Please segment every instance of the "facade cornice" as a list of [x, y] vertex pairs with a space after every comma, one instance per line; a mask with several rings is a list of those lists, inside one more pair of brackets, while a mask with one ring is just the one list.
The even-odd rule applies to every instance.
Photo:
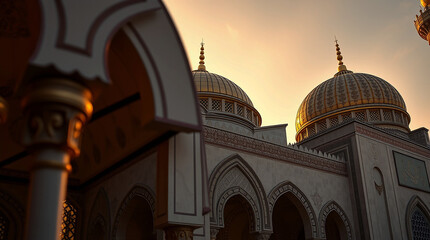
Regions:
[[360, 124], [360, 125], [357, 124], [355, 128], [356, 129], [356, 133], [367, 136], [394, 146], [419, 154], [426, 157], [430, 158], [430, 149], [423, 147], [406, 140], [399, 138], [394, 137], [390, 134], [388, 134], [379, 130], [374, 129]]
[[347, 172], [346, 163], [334, 161], [323, 157], [304, 152], [284, 146], [275, 145], [264, 141], [244, 136], [230, 132], [206, 126], [203, 127], [203, 135], [206, 143], [223, 147], [237, 150], [252, 154], [302, 166], [343, 176], [347, 176]]

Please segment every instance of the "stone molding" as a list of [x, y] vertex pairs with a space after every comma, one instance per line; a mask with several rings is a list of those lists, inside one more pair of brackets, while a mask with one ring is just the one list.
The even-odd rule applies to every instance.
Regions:
[[356, 126], [356, 132], [358, 133], [386, 143], [407, 150], [421, 155], [430, 158], [430, 149], [425, 150], [421, 147], [411, 143], [407, 140], [397, 138], [392, 136], [388, 134], [384, 134], [379, 131], [374, 130], [366, 127], [360, 126]]
[[128, 205], [132, 199], [136, 197], [140, 197], [147, 201], [150, 207], [153, 214], [154, 216], [155, 210], [155, 194], [151, 192], [150, 188], [145, 186], [137, 185], [132, 188], [132, 189], [126, 196], [123, 200], [117, 212], [114, 224], [113, 223], [112, 238], [113, 240], [117, 239], [117, 235], [118, 229], [120, 222], [121, 217], [128, 207]]
[[311, 226], [312, 236], [314, 238], [318, 236], [318, 232], [317, 221], [315, 213], [310, 202], [304, 193], [296, 186], [290, 182], [282, 182], [276, 186], [272, 189], [268, 196], [269, 206], [269, 215], [271, 219], [274, 207], [278, 199], [283, 195], [289, 193], [293, 194], [302, 205], [306, 211], [308, 215]]
[[253, 209], [253, 214], [255, 217], [255, 227], [252, 231], [270, 230], [270, 221], [268, 211], [268, 205], [266, 195], [263, 187], [258, 177], [251, 167], [237, 154], [228, 157], [219, 163], [212, 172], [209, 181], [209, 194], [211, 202], [212, 210], [210, 214], [210, 219], [211, 225], [219, 228], [225, 225], [223, 215], [224, 205], [227, 201], [227, 200], [235, 195], [240, 195], [246, 199]]
[[203, 129], [203, 134], [206, 143], [237, 150], [273, 159], [280, 160], [284, 162], [295, 164], [319, 170], [344, 176], [347, 176], [347, 168], [345, 163], [328, 159], [323, 156], [320, 156], [304, 152], [284, 146], [281, 146], [256, 139], [244, 136], [218, 129], [206, 126]]
[[319, 219], [320, 233], [321, 239], [326, 239], [325, 226], [326, 220], [329, 214], [334, 211], [337, 213], [342, 220], [347, 234], [347, 239], [350, 240], [352, 239], [352, 231], [351, 227], [350, 222], [346, 214], [340, 206], [339, 204], [334, 201], [329, 201], [329, 202], [325, 204], [321, 210], [319, 215]]

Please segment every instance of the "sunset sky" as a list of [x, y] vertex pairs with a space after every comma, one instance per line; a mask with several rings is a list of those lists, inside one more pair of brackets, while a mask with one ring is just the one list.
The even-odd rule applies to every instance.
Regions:
[[334, 42], [335, 34], [339, 41], [345, 65], [352, 71], [372, 74], [389, 82], [400, 92], [406, 103], [411, 119], [410, 130], [422, 127], [430, 128], [430, 103], [429, 99], [430, 79], [430, 47], [426, 41], [420, 38], [415, 29], [413, 22], [420, 9], [419, 0], [332, 0], [320, 1], [274, 0], [267, 1], [253, 0], [164, 0], [180, 34], [193, 70], [197, 70], [200, 44], [203, 37], [205, 44], [206, 67], [209, 72], [221, 75], [233, 81], [246, 92], [261, 115], [264, 126], [284, 123], [288, 123], [287, 131], [288, 143], [295, 143], [295, 118], [299, 106], [308, 93], [320, 83], [332, 77], [337, 71], [337, 63]]

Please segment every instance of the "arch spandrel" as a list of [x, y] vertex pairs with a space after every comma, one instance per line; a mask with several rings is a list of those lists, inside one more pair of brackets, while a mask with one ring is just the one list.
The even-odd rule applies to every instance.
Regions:
[[256, 174], [240, 155], [234, 154], [224, 160], [216, 166], [211, 175], [209, 181], [209, 195], [210, 197], [212, 210], [210, 216], [211, 225], [218, 226], [223, 226], [223, 216], [222, 216], [225, 204], [228, 200], [230, 198], [236, 195], [240, 195], [245, 199], [246, 199], [253, 210], [255, 218], [255, 231], [270, 230], [270, 221], [268, 213], [268, 206], [266, 196], [262, 185]]
[[[100, 188], [95, 198], [91, 209], [90, 216], [88, 224], [89, 224], [87, 235], [87, 239], [94, 239], [96, 236], [100, 239], [108, 239], [110, 231], [111, 223], [111, 215], [109, 199], [107, 194], [104, 188]], [[104, 236], [98, 236], [102, 234]]]
[[346, 214], [339, 204], [337, 202], [333, 201], [328, 201], [322, 208], [319, 214], [319, 219], [320, 235], [322, 239], [326, 239], [325, 225], [328, 215], [333, 212], [337, 214], [342, 221], [343, 225], [344, 226], [340, 226], [341, 228], [341, 232], [343, 232], [345, 236], [346, 234], [346, 239], [351, 240], [352, 238], [352, 230], [350, 222]]
[[[307, 198], [305, 194], [296, 186], [292, 183], [287, 181], [279, 184], [272, 189], [268, 195], [269, 213], [270, 218], [272, 218], [273, 210], [277, 200], [285, 194], [290, 194], [295, 197], [292, 199], [304, 221], [308, 221], [309, 225], [304, 222], [305, 230], [310, 235], [314, 238], [318, 238], [318, 230], [317, 219], [314, 211], [310, 202]], [[301, 204], [297, 206], [297, 203]]]

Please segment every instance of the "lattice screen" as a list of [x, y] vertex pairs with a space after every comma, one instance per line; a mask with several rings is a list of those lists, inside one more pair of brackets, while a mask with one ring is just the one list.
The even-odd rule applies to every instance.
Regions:
[[346, 121], [352, 118], [352, 117], [351, 113], [345, 113], [347, 114], [342, 114], [342, 121]]
[[366, 115], [364, 111], [358, 111], [360, 112], [355, 112], [355, 118], [358, 120], [362, 121], [366, 121]]
[[391, 111], [385, 110], [383, 112], [385, 122], [386, 121], [391, 121], [393, 120], [392, 113]]
[[248, 120], [252, 121], [252, 111], [248, 109], [246, 111], [246, 116]]
[[63, 214], [62, 225], [61, 239], [64, 240], [74, 240], [77, 222], [77, 212], [75, 207], [66, 200], [63, 204], [64, 212]]
[[233, 106], [235, 105], [231, 102], [225, 101], [225, 111], [228, 112], [233, 113], [234, 111]]
[[221, 100], [213, 99], [212, 100], [212, 110], [219, 111], [221, 111]]
[[402, 121], [401, 116], [399, 112], [395, 111], [394, 114], [395, 112], [394, 116], [395, 114], [395, 122], [401, 123]]
[[413, 239], [416, 240], [426, 240], [430, 239], [430, 228], [429, 221], [421, 210], [420, 208], [416, 207], [416, 208], [413, 213], [411, 219], [411, 224]]
[[370, 121], [379, 121], [381, 120], [380, 115], [380, 111], [378, 110], [370, 110]]
[[339, 122], [337, 116], [329, 119], [330, 123], [331, 126], [335, 126], [339, 124]]
[[237, 114], [242, 115], [240, 116], [244, 116], [244, 107], [240, 105], [237, 105]]
[[317, 123], [318, 131], [323, 131], [327, 129], [326, 121], [324, 120], [322, 120]]
[[207, 109], [208, 109], [208, 99], [200, 99], [200, 104]]

